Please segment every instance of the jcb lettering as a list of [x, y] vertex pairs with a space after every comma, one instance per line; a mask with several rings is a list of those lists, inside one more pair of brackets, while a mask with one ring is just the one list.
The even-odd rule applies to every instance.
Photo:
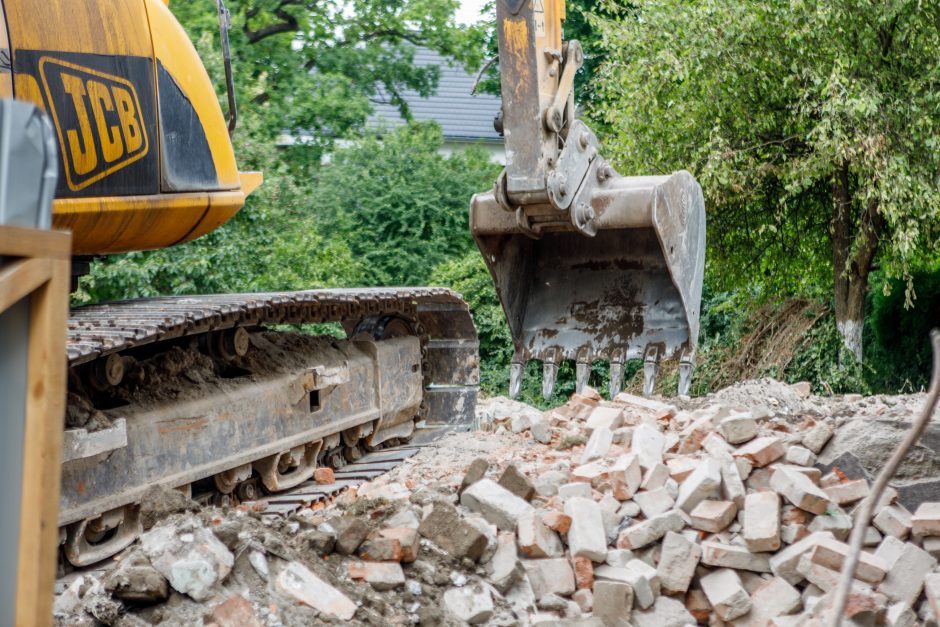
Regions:
[[46, 58], [40, 64], [44, 84], [59, 137], [67, 181], [72, 191], [77, 191], [140, 159], [148, 153], [148, 142], [137, 95], [132, 83], [125, 79], [62, 61]]

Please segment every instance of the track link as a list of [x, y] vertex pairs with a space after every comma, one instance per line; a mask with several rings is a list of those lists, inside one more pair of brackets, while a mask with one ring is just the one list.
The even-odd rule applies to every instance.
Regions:
[[[464, 427], [472, 421], [479, 380], [477, 337], [466, 304], [452, 291], [438, 288], [381, 288], [162, 298], [118, 302], [76, 309], [69, 320], [70, 414], [73, 425], [65, 434], [60, 530], [66, 560], [79, 567], [106, 558], [128, 546], [139, 535], [138, 500], [154, 484], [185, 489], [208, 482], [229, 502], [253, 500], [261, 494], [275, 495], [306, 485], [317, 465], [343, 466], [390, 441], [409, 439], [417, 423]], [[348, 339], [317, 338], [265, 331], [273, 325], [294, 325], [340, 322]], [[174, 377], [170, 383], [155, 374], [154, 364], [169, 363]], [[81, 413], [102, 416], [100, 424], [73, 424]], [[208, 362], [208, 376], [188, 367]]]

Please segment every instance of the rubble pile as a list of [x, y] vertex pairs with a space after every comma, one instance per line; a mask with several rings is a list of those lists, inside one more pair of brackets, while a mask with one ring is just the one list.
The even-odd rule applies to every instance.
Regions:
[[[869, 494], [869, 479], [817, 463], [845, 420], [818, 402], [813, 412], [799, 409], [809, 390], [778, 384], [790, 401], [776, 405], [763, 396], [748, 404], [740, 391], [673, 405], [621, 393], [609, 402], [589, 388], [560, 407], [545, 412], [504, 398], [488, 400], [478, 411], [479, 431], [451, 435], [430, 445], [387, 475], [338, 496], [333, 503], [300, 510], [286, 518], [265, 517], [262, 504], [164, 515], [108, 572], [78, 576], [56, 602], [57, 620], [63, 624], [194, 624], [231, 625], [370, 624], [625, 625], [659, 627], [692, 625], [777, 626], [828, 624], [856, 506]], [[934, 624], [940, 602], [940, 503], [924, 502], [911, 512], [890, 487], [875, 508], [844, 617], [846, 624], [913, 625]]]

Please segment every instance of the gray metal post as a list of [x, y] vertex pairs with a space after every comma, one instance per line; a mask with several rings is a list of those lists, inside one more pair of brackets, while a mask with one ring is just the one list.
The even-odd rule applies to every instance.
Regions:
[[[0, 626], [14, 625], [16, 605], [16, 586], [20, 528], [20, 515], [28, 360], [29, 301], [25, 299], [0, 314], [0, 476], [5, 477], [7, 488], [6, 506], [0, 508]], [[42, 113], [32, 105], [3, 99], [0, 103], [0, 226], [15, 226], [35, 228], [49, 228], [51, 221], [51, 205], [57, 177], [56, 147], [52, 128]], [[0, 256], [0, 270], [6, 265], [7, 260]]]

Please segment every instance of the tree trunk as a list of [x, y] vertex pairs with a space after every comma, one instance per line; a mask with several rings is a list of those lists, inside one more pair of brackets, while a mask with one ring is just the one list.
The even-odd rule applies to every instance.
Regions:
[[835, 312], [837, 327], [842, 338], [844, 347], [856, 362], [861, 362], [863, 355], [862, 333], [865, 315], [865, 301], [868, 285], [868, 279], [884, 225], [876, 200], [867, 202], [858, 218], [853, 210], [848, 163], [841, 163], [837, 169], [833, 179], [832, 189], [834, 210], [831, 225]]

